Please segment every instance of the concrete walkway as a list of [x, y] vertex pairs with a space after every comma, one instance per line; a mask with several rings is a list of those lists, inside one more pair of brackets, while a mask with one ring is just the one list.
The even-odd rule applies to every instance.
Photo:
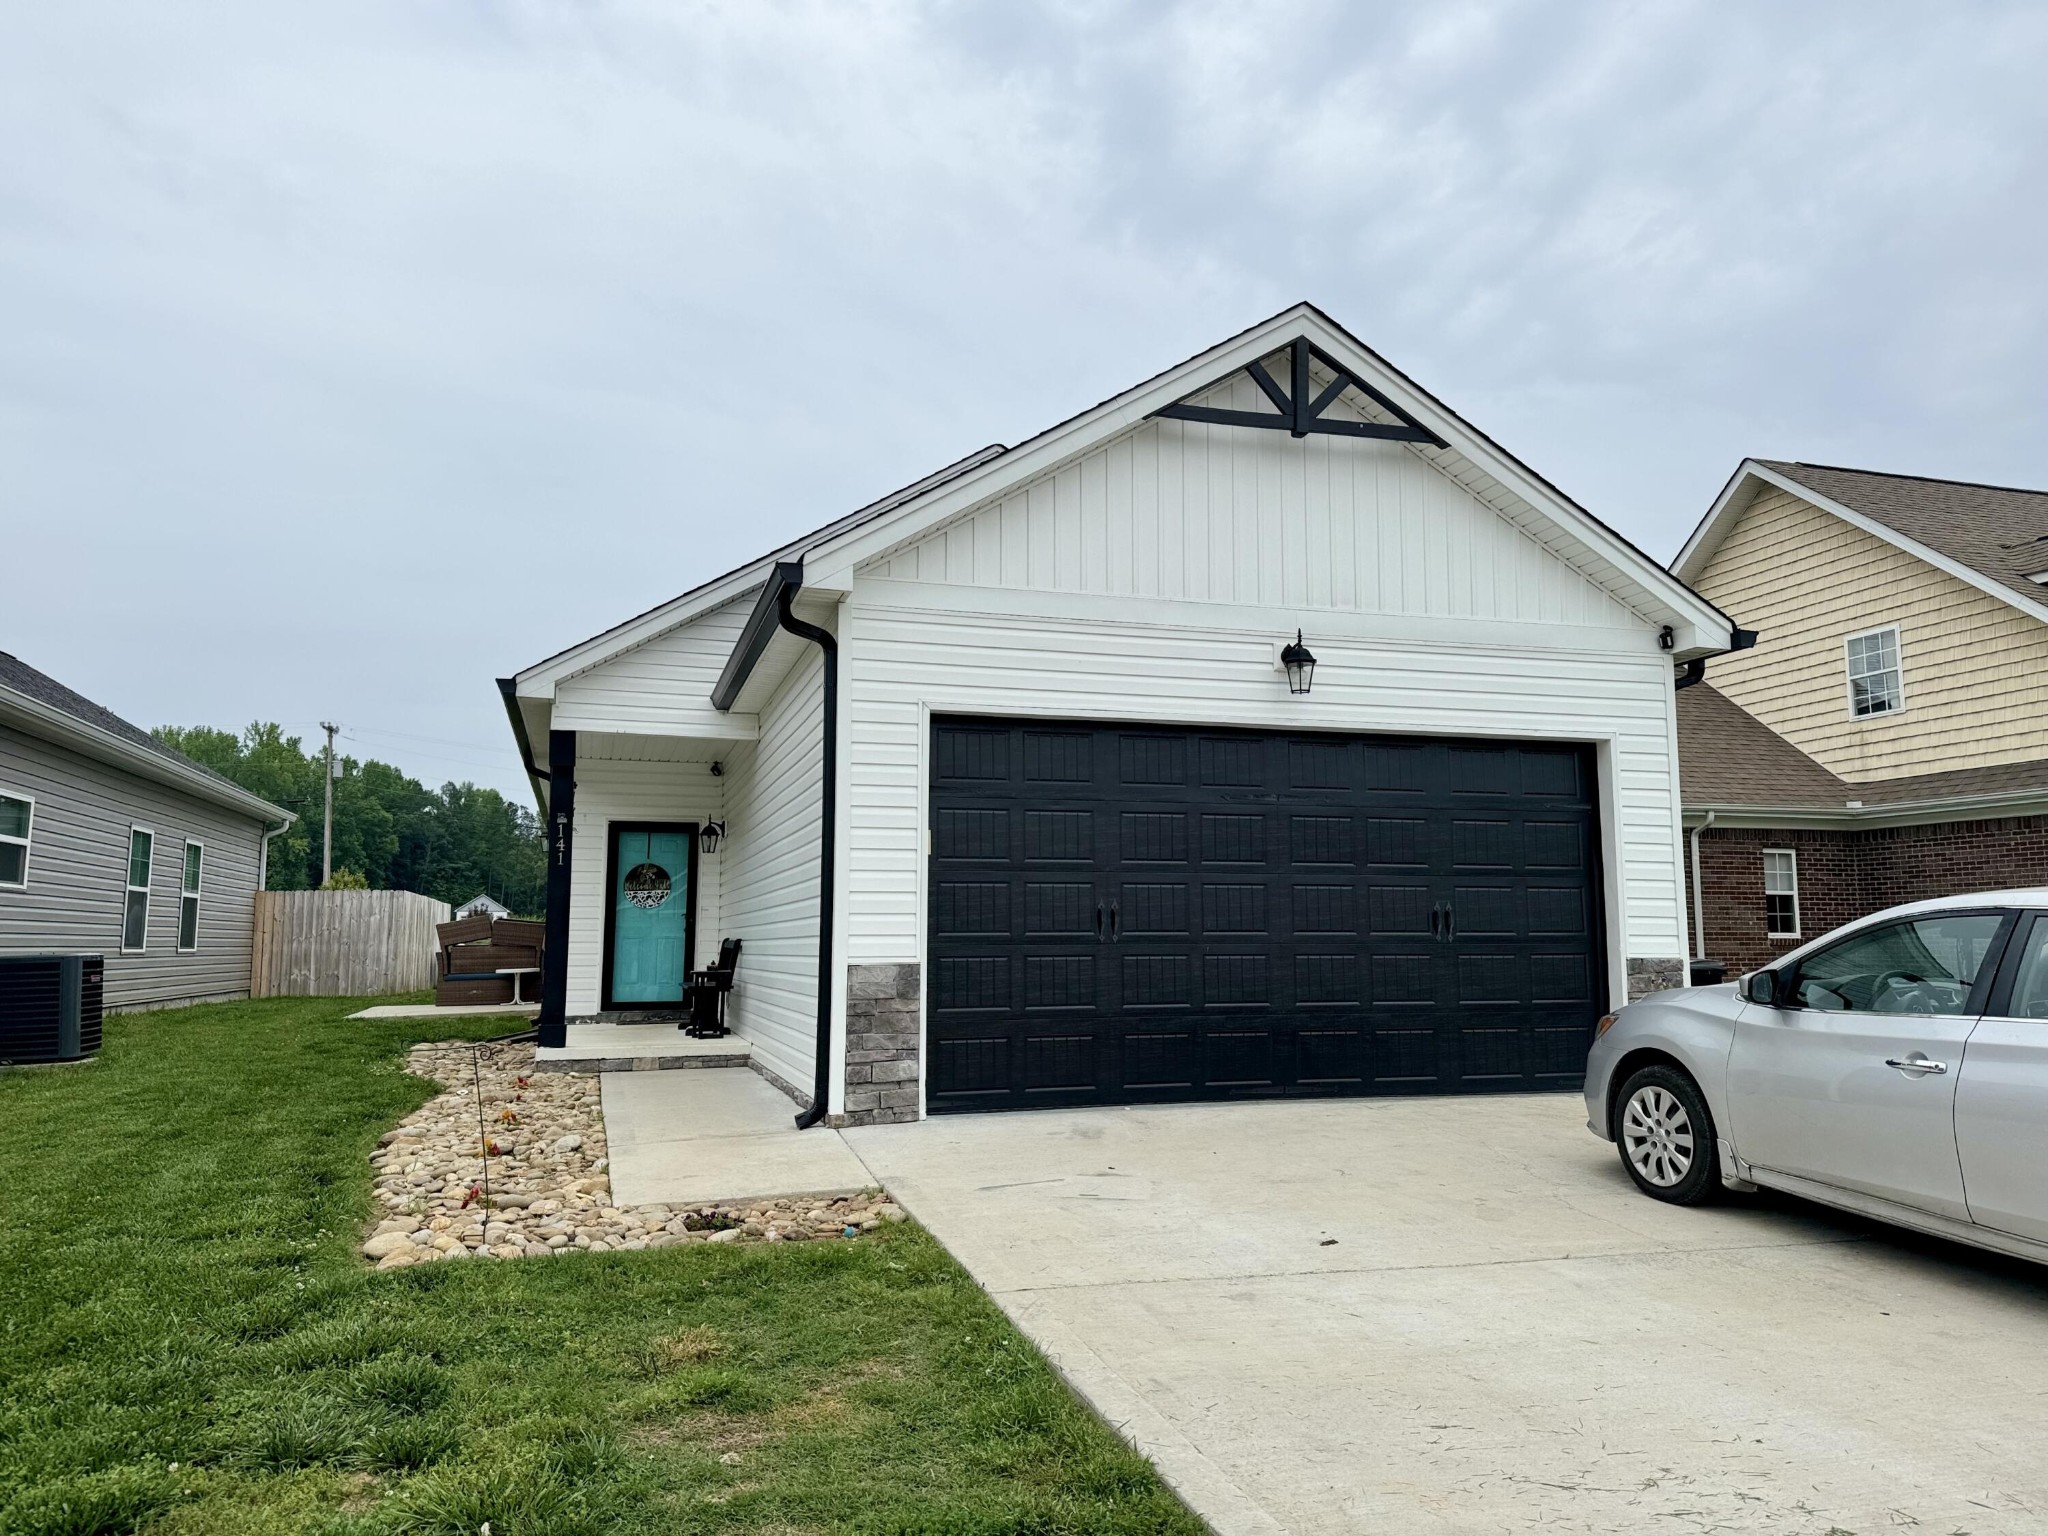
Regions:
[[657, 1204], [681, 1206], [795, 1194], [851, 1193], [875, 1183], [837, 1132], [823, 1126], [800, 1132], [794, 1127], [795, 1104], [756, 1073], [743, 1067], [684, 1071], [633, 1071], [608, 1073], [600, 1079], [613, 1199], [618, 1207]]
[[1135, 1439], [1186, 1499], [1225, 1533], [1710, 1532], [2048, 1532], [2048, 1272], [1776, 1200], [1699, 1211], [1672, 1209], [1636, 1194], [1609, 1148], [1586, 1134], [1576, 1097], [1320, 1102], [958, 1117], [844, 1133], [883, 1184], [963, 1262], [1107, 1420]]

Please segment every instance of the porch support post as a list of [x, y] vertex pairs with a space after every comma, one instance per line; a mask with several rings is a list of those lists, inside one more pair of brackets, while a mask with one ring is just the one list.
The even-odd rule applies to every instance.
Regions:
[[560, 1048], [566, 1045], [566, 1006], [575, 787], [576, 732], [551, 730], [549, 736], [549, 811], [546, 831], [549, 856], [546, 891], [545, 935], [540, 1009], [536, 1020], [537, 1042], [539, 1046]]

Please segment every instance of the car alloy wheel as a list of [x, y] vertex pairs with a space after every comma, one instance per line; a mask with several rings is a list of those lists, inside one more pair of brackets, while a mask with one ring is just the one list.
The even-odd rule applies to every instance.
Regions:
[[1653, 1083], [1640, 1086], [1627, 1101], [1622, 1127], [1623, 1144], [1630, 1163], [1644, 1180], [1660, 1189], [1673, 1189], [1684, 1181], [1694, 1167], [1695, 1135], [1690, 1115], [1678, 1098], [1664, 1087]]

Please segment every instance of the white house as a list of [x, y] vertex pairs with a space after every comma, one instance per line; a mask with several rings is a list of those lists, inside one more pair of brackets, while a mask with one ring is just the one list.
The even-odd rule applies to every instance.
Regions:
[[[633, 1018], [680, 1007], [684, 973], [742, 941], [729, 1019], [760, 1069], [837, 1122], [870, 1122], [959, 1110], [1276, 1095], [1464, 1092], [1575, 1085], [1594, 1021], [1622, 998], [1683, 981], [1684, 927], [1673, 665], [1731, 648], [1731, 620], [1312, 307], [1300, 304], [1012, 448], [994, 446], [500, 683], [552, 835], [545, 1038], [567, 1018]], [[1316, 665], [1298, 681], [1281, 659], [1297, 635]]]
[[459, 919], [474, 916], [486, 916], [494, 919], [511, 916], [511, 910], [485, 892], [480, 892], [453, 910], [453, 917]]

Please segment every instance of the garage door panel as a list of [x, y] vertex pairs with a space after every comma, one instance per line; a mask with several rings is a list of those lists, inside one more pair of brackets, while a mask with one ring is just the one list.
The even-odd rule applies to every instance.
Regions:
[[935, 1110], [1297, 1094], [1474, 1092], [1569, 1085], [1582, 1072], [1599, 963], [1589, 754], [1584, 749], [1367, 737], [939, 721], [934, 755], [928, 1104]]
[[1025, 860], [1035, 863], [1092, 863], [1096, 855], [1094, 844], [1094, 812], [1084, 809], [1034, 809], [1023, 812], [1023, 852]]
[[1202, 890], [1203, 932], [1210, 935], [1243, 935], [1264, 934], [1268, 931], [1267, 890], [1263, 883], [1235, 882], [1219, 882], [1212, 880], [1204, 883]]
[[1265, 1007], [1273, 1004], [1271, 957], [1266, 953], [1209, 954], [1202, 955], [1201, 1002], [1206, 1009]]
[[1201, 843], [1202, 859], [1205, 864], [1255, 864], [1265, 862], [1268, 854], [1266, 817], [1263, 813], [1234, 811], [1205, 813], [1201, 817]]

